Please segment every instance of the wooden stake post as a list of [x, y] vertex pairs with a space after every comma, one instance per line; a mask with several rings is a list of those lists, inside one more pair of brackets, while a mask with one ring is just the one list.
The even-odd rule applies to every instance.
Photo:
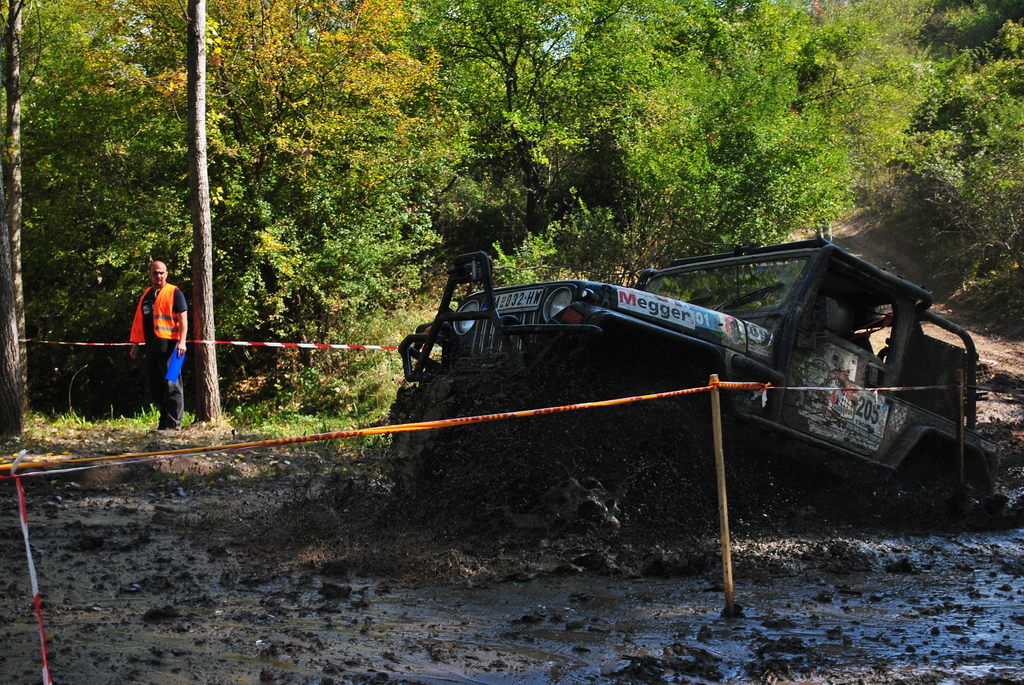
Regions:
[[723, 580], [726, 605], [722, 615], [730, 618], [738, 615], [734, 603], [734, 593], [731, 556], [731, 546], [728, 519], [728, 511], [726, 489], [724, 456], [720, 398], [718, 386], [719, 380], [717, 373], [710, 376], [713, 427], [717, 480], [720, 524], [720, 531], [723, 566]]

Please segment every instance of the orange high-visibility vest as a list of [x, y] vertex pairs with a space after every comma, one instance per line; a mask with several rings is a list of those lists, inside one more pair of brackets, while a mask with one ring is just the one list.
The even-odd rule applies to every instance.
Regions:
[[[180, 337], [180, 328], [178, 318], [173, 309], [175, 297], [176, 285], [167, 284], [158, 292], [155, 299], [153, 315], [155, 333], [158, 338], [176, 340]], [[143, 322], [142, 303], [152, 286], [143, 293], [138, 304], [133, 324], [130, 341], [134, 343], [145, 343], [145, 334], [143, 328]]]

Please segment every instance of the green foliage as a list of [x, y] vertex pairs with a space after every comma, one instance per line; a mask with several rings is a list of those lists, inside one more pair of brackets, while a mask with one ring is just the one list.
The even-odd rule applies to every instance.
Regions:
[[864, 193], [877, 193], [876, 184], [885, 179], [887, 165], [900, 155], [904, 144], [907, 125], [927, 86], [929, 70], [917, 41], [921, 26], [930, 18], [932, 6], [922, 0], [866, 0], [857, 3], [825, 2], [825, 18], [801, 52], [800, 63], [801, 101], [818, 106], [827, 125], [834, 126], [838, 144], [849, 156], [858, 176], [856, 186]]
[[[208, 7], [208, 138], [213, 221], [216, 320], [219, 339], [393, 344], [431, 314], [422, 299], [433, 283], [427, 271], [451, 254], [484, 249], [496, 254], [500, 283], [574, 275], [627, 283], [643, 268], [727, 244], [773, 242], [832, 222], [851, 206], [856, 192], [932, 228], [926, 234], [955, 254], [965, 275], [1010, 292], [1019, 272], [1023, 142], [1021, 0], [944, 1], [935, 6], [922, 0], [827, 0], [817, 3], [632, 0], [361, 0], [224, 0]], [[189, 293], [191, 240], [185, 137], [185, 24], [181, 3], [173, 0], [69, 0], [34, 5], [25, 36], [27, 86], [24, 107], [26, 225], [23, 236], [29, 336], [76, 341], [123, 341], [152, 258], [168, 262], [172, 279]], [[240, 420], [327, 415], [358, 426], [380, 419], [401, 374], [394, 354], [220, 348], [223, 395]], [[126, 364], [122, 348], [35, 347], [29, 353], [32, 398], [41, 409], [133, 415], [145, 404], [140, 365]]]
[[1020, 59], [1024, 54], [1024, 26], [1009, 19], [1001, 28], [997, 36], [996, 45], [1011, 57]]
[[[417, 60], [408, 53], [408, 23], [401, 2], [219, 2], [210, 15], [209, 131], [215, 253], [215, 301], [219, 338], [352, 343], [344, 328], [401, 304], [420, 286], [422, 264], [417, 258], [437, 241], [429, 218], [435, 192], [461, 153], [457, 139], [433, 105], [437, 65], [430, 56]], [[189, 291], [190, 228], [185, 148], [184, 25], [178, 4], [162, 0], [126, 2], [73, 3], [46, 10], [46, 30], [33, 38], [42, 65], [26, 99], [26, 182], [25, 272], [30, 336], [58, 340], [125, 340], [150, 259], [167, 260], [173, 281]], [[66, 350], [42, 350], [31, 357], [34, 397], [60, 407], [76, 372], [97, 398], [94, 410], [105, 411], [108, 394], [117, 396], [118, 411], [126, 411], [143, 401], [137, 369], [111, 363], [109, 350], [70, 360]], [[243, 364], [221, 367], [230, 385], [244, 380]]]
[[[846, 206], [852, 171], [839, 134], [830, 124], [821, 105], [804, 97], [807, 83], [798, 79], [802, 53], [814, 31], [805, 13], [768, 3], [734, 9], [680, 8], [663, 19], [679, 39], [658, 51], [660, 68], [648, 80], [646, 90], [636, 93], [619, 125], [618, 143], [624, 182], [602, 204], [613, 211], [614, 221], [600, 221], [599, 240], [608, 245], [609, 223], [616, 225], [618, 250], [612, 262], [632, 273], [688, 252], [687, 246], [703, 243], [763, 243], [781, 240], [796, 229], [834, 219]], [[596, 206], [591, 198], [583, 221], [569, 220], [579, 241], [579, 225], [593, 225]]]
[[537, 270], [544, 269], [543, 280], [557, 278], [560, 270], [557, 266], [545, 267], [539, 266], [558, 255], [558, 251], [553, 242], [551, 232], [547, 231], [543, 234], [529, 236], [510, 253], [506, 253], [498, 242], [493, 247], [495, 254], [493, 265], [496, 287], [535, 282], [538, 278]]
[[1024, 3], [1020, 0], [982, 0], [978, 1], [952, 0], [944, 0], [936, 5], [933, 15], [923, 28], [922, 33], [928, 42], [945, 56], [955, 56], [958, 51], [982, 48], [996, 39], [1007, 20], [1019, 21], [1024, 15]]
[[[231, 349], [228, 356], [237, 380], [230, 384], [230, 394], [227, 398], [234, 424], [255, 427], [286, 421], [293, 425], [306, 425], [317, 420], [330, 421], [331, 430], [340, 430], [346, 427], [366, 427], [386, 418], [398, 387], [403, 381], [402, 363], [396, 352], [387, 350], [280, 350], [247, 347]], [[372, 344], [395, 345], [419, 324], [433, 317], [437, 304], [436, 292], [428, 291], [392, 310], [364, 317], [344, 329], [341, 334], [353, 344]]]
[[425, 0], [421, 17], [421, 33], [442, 57], [443, 80], [450, 106], [464, 122], [473, 148], [466, 174], [485, 196], [502, 197], [498, 211], [455, 215], [456, 226], [446, 229], [458, 240], [484, 234], [483, 245], [499, 240], [507, 246], [517, 244], [528, 235], [540, 232], [569, 198], [569, 190], [595, 162], [595, 147], [613, 125], [624, 98], [643, 76], [648, 56], [643, 47], [651, 41], [640, 19], [650, 9], [642, 3], [602, 0], [575, 2], [540, 0], [467, 0], [457, 3]]
[[950, 57], [937, 63], [929, 92], [917, 109], [910, 138], [896, 168], [901, 190], [893, 207], [898, 214], [918, 216], [917, 231], [949, 249], [949, 261], [970, 289], [1000, 301], [1005, 309], [1024, 311], [1024, 277], [1020, 271], [1024, 258], [1024, 239], [1020, 232], [1024, 206], [1024, 62], [1020, 55], [1019, 20], [1024, 7], [1014, 2], [988, 2], [969, 5], [947, 3], [942, 18], [943, 31], [929, 35]]
[[[325, 339], [341, 322], [399, 302], [404, 294], [419, 286], [419, 271], [413, 259], [436, 242], [428, 217], [433, 186], [458, 153], [443, 121], [431, 115], [429, 92], [437, 66], [430, 61], [416, 60], [402, 51], [406, 24], [401, 3], [383, 0], [353, 6], [342, 3], [224, 3], [217, 8], [218, 44], [223, 54], [212, 74], [211, 183], [218, 191], [214, 220], [220, 231], [217, 268], [232, 275], [218, 280], [219, 324], [227, 330], [253, 331], [261, 335]], [[255, 26], [249, 19], [257, 11], [267, 20]], [[301, 19], [304, 31], [296, 33], [291, 22]]]
[[[867, 44], [868, 38], [824, 37], [804, 9], [767, 2], [735, 6], [698, 3], [585, 3], [567, 11], [557, 3], [505, 1], [434, 6], [427, 22], [442, 28], [436, 39], [448, 83], [460, 88], [448, 94], [474, 115], [469, 123], [475, 154], [467, 173], [474, 181], [454, 188], [461, 196], [440, 219], [461, 224], [443, 232], [466, 247], [497, 242], [503, 259], [511, 249], [523, 254], [538, 239], [558, 250], [549, 260], [601, 271], [634, 272], [675, 255], [684, 241], [767, 242], [781, 239], [795, 229], [830, 221], [848, 206], [854, 169], [848, 150], [851, 136], [835, 124], [838, 95], [825, 97], [825, 82], [843, 91], [829, 68], [807, 69], [809, 58], [830, 66], [854, 58], [850, 43]], [[510, 176], [520, 184], [520, 193], [508, 192]], [[489, 200], [499, 194], [504, 198], [499, 209]]]

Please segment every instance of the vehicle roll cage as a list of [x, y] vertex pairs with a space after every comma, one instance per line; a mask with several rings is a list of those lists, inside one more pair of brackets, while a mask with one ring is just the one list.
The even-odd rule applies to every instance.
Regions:
[[[406, 379], [413, 382], [426, 380], [441, 367], [439, 363], [429, 357], [439, 340], [443, 348], [446, 338], [452, 334], [452, 323], [466, 321], [488, 321], [512, 360], [521, 369], [526, 369], [527, 365], [521, 348], [525, 348], [533, 359], [543, 358], [543, 350], [538, 354], [532, 349], [526, 336], [533, 335], [551, 336], [544, 351], [564, 334], [598, 335], [602, 330], [595, 325], [554, 323], [538, 324], [521, 324], [515, 316], [501, 316], [495, 305], [492, 262], [488, 254], [482, 251], [457, 256], [448, 270], [448, 279], [434, 320], [406, 337], [399, 345], [399, 353], [402, 359]], [[461, 284], [480, 283], [483, 293], [483, 304], [479, 310], [467, 311], [454, 311], [451, 307], [456, 288]], [[515, 337], [523, 342], [522, 346], [514, 344]]]

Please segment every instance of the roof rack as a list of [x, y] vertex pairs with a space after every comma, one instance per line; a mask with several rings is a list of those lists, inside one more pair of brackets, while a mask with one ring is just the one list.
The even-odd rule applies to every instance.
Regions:
[[832, 244], [822, 236], [813, 239], [765, 246], [736, 246], [732, 252], [682, 258], [671, 261], [668, 267], [672, 267], [706, 261], [712, 261], [739, 256], [784, 252], [822, 247]]

